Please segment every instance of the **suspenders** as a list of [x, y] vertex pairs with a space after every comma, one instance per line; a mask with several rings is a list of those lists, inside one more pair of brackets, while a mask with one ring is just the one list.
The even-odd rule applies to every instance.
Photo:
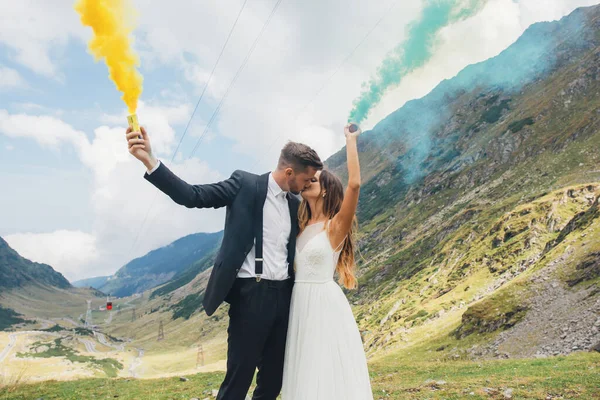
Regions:
[[257, 201], [257, 209], [255, 213], [256, 219], [254, 226], [255, 226], [255, 267], [256, 281], [260, 282], [262, 277], [263, 271], [263, 204]]
[[[257, 190], [254, 213], [254, 228], [255, 250], [255, 273], [257, 282], [261, 281], [263, 273], [263, 209], [266, 198], [268, 187], [268, 174], [258, 177], [257, 184]], [[291, 278], [293, 275], [293, 267], [290, 261], [294, 256], [295, 246], [290, 245], [297, 232], [295, 221], [292, 218], [291, 222], [290, 237], [288, 241], [288, 273]], [[296, 217], [297, 212], [297, 208], [291, 200], [289, 192], [286, 198], [289, 206], [290, 218]]]
[[257, 189], [254, 214], [254, 227], [255, 249], [255, 273], [257, 282], [261, 282], [263, 271], [263, 209], [267, 194], [268, 186], [268, 178], [269, 174], [266, 174], [259, 177], [257, 181]]

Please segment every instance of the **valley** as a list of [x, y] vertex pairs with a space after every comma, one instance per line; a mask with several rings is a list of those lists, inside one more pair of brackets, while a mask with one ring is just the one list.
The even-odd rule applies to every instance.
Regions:
[[[360, 330], [368, 359], [375, 399], [507, 399], [599, 399], [600, 354], [600, 5], [578, 9], [559, 21], [534, 24], [514, 44], [492, 59], [468, 67], [421, 98], [407, 103], [360, 137], [359, 147], [363, 180], [358, 212], [358, 290], [346, 291]], [[201, 303], [222, 233], [191, 235], [128, 263], [112, 276], [86, 280], [76, 289], [48, 266], [23, 259], [10, 249], [0, 246], [1, 307], [0, 356], [0, 399], [109, 397], [163, 399], [175, 397], [209, 399], [222, 380], [226, 355], [227, 305], [208, 318]], [[327, 168], [344, 178], [347, 174], [344, 148], [326, 161]], [[112, 294], [113, 311], [100, 310], [106, 301], [106, 290]], [[91, 300], [91, 319], [86, 327], [87, 301]]]

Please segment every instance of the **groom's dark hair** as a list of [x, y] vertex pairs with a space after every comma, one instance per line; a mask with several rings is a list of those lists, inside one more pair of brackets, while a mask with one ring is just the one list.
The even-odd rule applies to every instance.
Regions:
[[290, 166], [295, 172], [304, 172], [309, 167], [319, 170], [323, 170], [323, 164], [318, 155], [312, 148], [304, 144], [290, 141], [282, 149], [278, 164], [278, 169], [283, 169]]

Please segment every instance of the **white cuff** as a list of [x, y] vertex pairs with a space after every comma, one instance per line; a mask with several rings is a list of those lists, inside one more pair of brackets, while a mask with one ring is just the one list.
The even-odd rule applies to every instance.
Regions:
[[147, 171], [148, 176], [149, 175], [153, 173], [160, 165], [160, 160], [157, 160], [157, 162], [155, 166], [150, 170]]

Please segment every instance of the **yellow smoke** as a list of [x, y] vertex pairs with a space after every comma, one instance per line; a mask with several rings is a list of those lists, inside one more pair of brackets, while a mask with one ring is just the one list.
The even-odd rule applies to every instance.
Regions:
[[78, 0], [75, 5], [75, 10], [80, 14], [82, 24], [92, 28], [94, 35], [89, 44], [89, 49], [97, 61], [104, 58], [109, 70], [109, 77], [123, 94], [122, 98], [127, 106], [131, 115], [136, 112], [138, 100], [142, 91], [142, 75], [135, 69], [139, 64], [139, 59], [130, 46], [130, 35], [133, 30], [132, 16], [134, 12], [127, 0]]

